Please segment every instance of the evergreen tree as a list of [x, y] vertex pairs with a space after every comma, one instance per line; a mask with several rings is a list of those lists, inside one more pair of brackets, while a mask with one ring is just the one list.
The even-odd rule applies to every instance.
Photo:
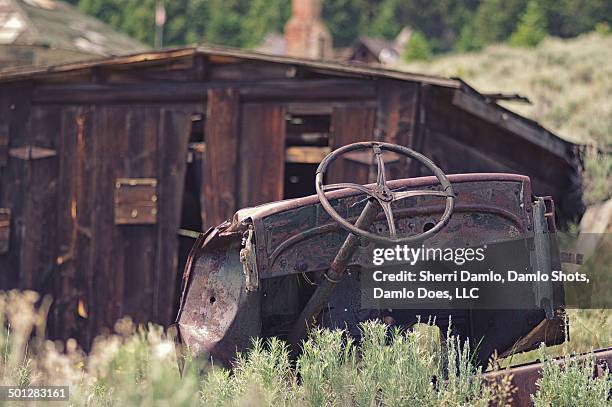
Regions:
[[[483, 0], [477, 10], [470, 24], [470, 28], [466, 29], [464, 42], [464, 46], [479, 48], [484, 45], [491, 43], [505, 41], [512, 33], [521, 14], [525, 10], [526, 0]], [[468, 38], [471, 34], [471, 39]]]
[[537, 45], [546, 35], [546, 18], [538, 0], [530, 0], [524, 13], [515, 31], [509, 39], [510, 44], [517, 46], [525, 46], [532, 47]]
[[458, 41], [455, 46], [456, 49], [461, 52], [472, 51], [476, 51], [481, 49], [485, 45], [481, 37], [476, 34], [473, 24], [469, 23], [462, 28]]
[[333, 38], [334, 46], [348, 46], [360, 36], [366, 34], [377, 7], [379, 1], [357, 0], [323, 0], [323, 18]]
[[244, 19], [243, 24], [241, 38], [241, 46], [249, 48], [257, 46], [266, 35], [271, 32], [282, 33], [285, 25], [291, 13], [291, 2], [284, 0], [253, 0]]
[[377, 36], [388, 39], [393, 39], [400, 32], [403, 27], [402, 24], [402, 20], [399, 16], [402, 0], [383, 0], [379, 6], [371, 27], [369, 30], [369, 35]]
[[412, 33], [404, 51], [403, 57], [407, 62], [411, 62], [417, 60], [427, 60], [431, 59], [432, 53], [431, 47], [424, 36], [419, 32], [417, 31]]

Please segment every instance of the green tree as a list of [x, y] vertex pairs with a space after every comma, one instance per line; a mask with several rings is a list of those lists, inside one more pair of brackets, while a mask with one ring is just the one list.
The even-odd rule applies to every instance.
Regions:
[[525, 8], [526, 4], [526, 0], [483, 0], [480, 4], [474, 16], [468, 24], [470, 28], [466, 29], [464, 44], [469, 43], [477, 48], [490, 43], [506, 41], [515, 28], [516, 22]]
[[405, 25], [421, 33], [427, 38], [433, 52], [441, 52], [450, 50], [458, 39], [461, 29], [471, 18], [479, 4], [479, 0], [383, 0], [379, 7], [377, 16], [373, 21], [371, 32], [375, 35], [391, 39], [395, 37]]
[[608, 0], [539, 0], [540, 6], [546, 17], [547, 23], [547, 29], [550, 35], [565, 37], [572, 37], [588, 31], [594, 30], [597, 24], [601, 22], [612, 23], [612, 3]]
[[248, 11], [248, 6], [244, 0], [209, 0], [208, 4], [209, 10], [209, 17], [206, 27], [204, 40], [210, 43], [238, 47], [242, 45], [242, 28], [244, 21], [244, 17]]
[[425, 37], [420, 32], [416, 31], [411, 36], [405, 48], [403, 55], [404, 59], [409, 62], [417, 60], [427, 60], [431, 59], [432, 53], [431, 47]]
[[375, 17], [369, 30], [369, 34], [382, 37], [388, 39], [392, 39], [402, 30], [402, 22], [399, 16], [402, 0], [383, 0], [383, 2], [378, 6]]
[[[205, 34], [208, 20], [209, 20], [210, 11], [208, 7], [208, 0], [191, 0], [187, 2], [187, 14], [188, 18], [185, 23], [185, 31], [183, 35], [182, 42], [184, 44], [195, 44], [204, 42]], [[177, 35], [177, 42], [179, 37]]]
[[467, 23], [462, 29], [458, 40], [454, 47], [458, 50], [462, 52], [471, 51], [476, 51], [481, 49], [484, 45], [482, 38], [477, 35], [474, 28], [473, 24]]
[[511, 36], [509, 40], [510, 44], [517, 46], [522, 46], [533, 47], [540, 43], [547, 33], [546, 28], [546, 18], [543, 10], [538, 0], [530, 0], [525, 11], [520, 20], [515, 31]]
[[241, 46], [249, 48], [253, 47], [259, 44], [268, 32], [283, 32], [284, 26], [290, 15], [291, 11], [291, 2], [284, 0], [253, 0], [243, 21], [241, 37]]
[[360, 36], [366, 34], [369, 26], [377, 9], [378, 1], [358, 0], [323, 0], [323, 18], [333, 38], [334, 46], [348, 46]]

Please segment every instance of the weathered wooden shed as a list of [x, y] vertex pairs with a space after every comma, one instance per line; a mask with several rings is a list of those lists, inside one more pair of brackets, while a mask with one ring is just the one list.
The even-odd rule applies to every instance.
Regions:
[[[354, 141], [377, 139], [412, 147], [430, 157], [448, 173], [477, 172], [511, 172], [531, 176], [535, 194], [554, 196], [560, 219], [576, 218], [582, 211], [579, 148], [536, 124], [493, 103], [460, 80], [275, 56], [235, 50], [203, 47], [168, 50], [2, 74], [0, 80], [0, 274], [3, 287], [31, 288], [55, 296], [50, 333], [56, 337], [77, 337], [86, 343], [124, 314], [140, 321], [170, 322], [175, 311], [177, 276], [192, 241], [191, 234], [224, 221], [238, 208], [313, 193], [315, 165], [329, 150]], [[357, 155], [337, 164], [330, 177], [367, 183], [370, 173], [369, 159]], [[389, 168], [395, 178], [420, 175], [420, 167], [398, 159]]]

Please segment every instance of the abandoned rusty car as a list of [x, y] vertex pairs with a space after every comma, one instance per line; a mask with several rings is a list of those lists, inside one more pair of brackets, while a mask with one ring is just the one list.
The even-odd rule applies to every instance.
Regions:
[[[377, 319], [402, 329], [412, 326], [422, 316], [434, 316], [437, 325], [446, 330], [451, 322], [455, 333], [478, 345], [477, 354], [482, 364], [496, 351], [503, 355], [528, 350], [541, 343], [558, 344], [564, 340], [563, 317], [564, 298], [562, 285], [550, 282], [543, 284], [537, 283], [512, 292], [512, 296], [525, 298], [534, 306], [519, 310], [499, 309], [371, 309], [363, 304], [359, 280], [364, 278], [373, 244], [418, 243], [479, 246], [509, 240], [534, 239], [535, 244], [523, 246], [531, 268], [548, 272], [559, 267], [558, 248], [552, 242], [556, 231], [553, 200], [534, 197], [528, 176], [506, 174], [462, 174], [446, 176], [431, 160], [406, 147], [380, 142], [359, 142], [342, 147], [325, 157], [316, 171], [316, 195], [266, 204], [240, 210], [229, 220], [200, 236], [187, 262], [178, 325], [181, 338], [195, 353], [205, 352], [221, 362], [231, 363], [237, 350], [246, 350], [252, 338], [277, 336], [288, 340], [297, 352], [310, 324], [332, 328], [344, 328], [358, 338], [360, 322]], [[368, 153], [372, 149], [371, 160], [376, 168], [376, 183], [368, 185], [344, 182], [325, 184], [326, 171], [337, 158], [358, 153]], [[403, 156], [420, 163], [435, 176], [392, 180], [386, 180], [384, 152], [388, 156]]]

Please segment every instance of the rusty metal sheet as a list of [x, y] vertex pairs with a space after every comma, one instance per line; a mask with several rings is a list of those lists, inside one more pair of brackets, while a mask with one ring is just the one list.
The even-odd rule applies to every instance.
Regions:
[[219, 236], [219, 229], [213, 229], [200, 241], [201, 245], [190, 254], [183, 281], [184, 289], [177, 321], [179, 334], [182, 342], [195, 354], [206, 352], [215, 359], [226, 363], [234, 359], [236, 352], [244, 350], [250, 345], [251, 338], [261, 336], [261, 320], [259, 312], [260, 293], [247, 290], [239, 253], [241, 244], [242, 234], [236, 233], [229, 236]]
[[[487, 372], [484, 376], [487, 381], [499, 381], [506, 376], [511, 375], [511, 384], [515, 387], [516, 391], [512, 396], [511, 407], [525, 407], [532, 406], [531, 395], [537, 392], [536, 381], [541, 378], [541, 374], [543, 365], [539, 361], [531, 363], [520, 365], [506, 369]], [[612, 364], [612, 348], [607, 348], [593, 352], [598, 364], [593, 376], [598, 377], [603, 375], [604, 369], [609, 371]], [[574, 356], [580, 360], [589, 357], [589, 354], [582, 354]], [[563, 358], [558, 358], [555, 363], [563, 364]]]
[[[320, 207], [316, 195], [242, 210], [237, 213], [232, 226], [238, 228], [241, 222], [248, 218], [252, 220], [256, 231], [258, 268], [262, 278], [322, 270], [328, 267], [346, 234]], [[517, 238], [532, 230], [531, 218], [527, 211], [530, 207], [531, 189], [528, 178], [509, 174], [466, 174], [462, 175], [450, 175], [449, 179], [457, 188], [456, 216], [439, 236], [446, 241], [459, 238], [475, 245], [495, 240]], [[419, 232], [430, 222], [436, 223], [436, 218], [444, 209], [444, 202], [437, 197], [424, 197], [398, 202], [398, 230]], [[332, 204], [348, 218], [356, 218], [364, 207], [363, 197], [354, 192], [339, 191], [329, 194]], [[391, 188], [436, 188], [437, 181], [435, 177], [418, 178], [390, 181]], [[386, 228], [382, 213], [375, 224], [374, 228]], [[358, 263], [362, 260], [358, 252], [353, 262]], [[494, 223], [495, 226], [483, 227], [486, 223]], [[474, 216], [472, 212], [478, 212], [478, 219]], [[360, 251], [367, 253], [367, 248]]]
[[157, 223], [157, 180], [153, 178], [120, 178], [116, 180], [115, 189], [115, 224], [121, 225], [138, 224], [153, 224]]

